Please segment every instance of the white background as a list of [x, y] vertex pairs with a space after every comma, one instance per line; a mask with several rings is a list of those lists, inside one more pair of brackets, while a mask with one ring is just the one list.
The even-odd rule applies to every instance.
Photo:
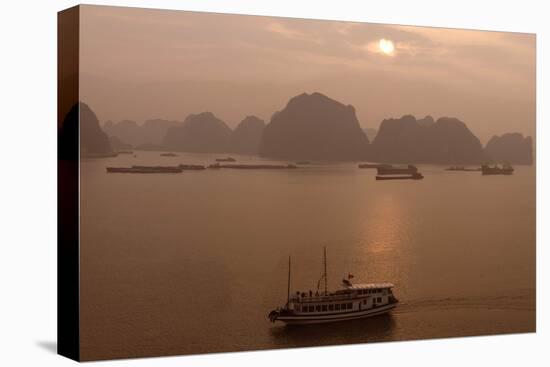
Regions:
[[[75, 363], [54, 353], [56, 340], [56, 34], [56, 11], [78, 4], [74, 1], [51, 0], [31, 1], [4, 0], [0, 4], [0, 240], [0, 366], [45, 366], [70, 365]], [[276, 0], [264, 1], [133, 1], [113, 0], [109, 1], [91, 1], [87, 3], [251, 14], [481, 29], [529, 32], [537, 33], [537, 314], [537, 333], [508, 336], [461, 338], [412, 342], [399, 342], [261, 352], [236, 353], [99, 362], [100, 366], [211, 366], [306, 365], [333, 366], [346, 365], [389, 366], [395, 365], [410, 366], [499, 366], [548, 365], [550, 357], [548, 278], [550, 266], [544, 266], [549, 260], [548, 242], [549, 184], [548, 157], [550, 102], [550, 17], [544, 1], [517, 0], [513, 1], [413, 0], [391, 1], [289, 1]]]

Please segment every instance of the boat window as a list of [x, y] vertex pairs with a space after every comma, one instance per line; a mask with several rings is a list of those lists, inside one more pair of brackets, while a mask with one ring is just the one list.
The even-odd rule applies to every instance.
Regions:
[[309, 312], [313, 312], [314, 310], [314, 308], [311, 304], [309, 307]]
[[335, 310], [340, 310], [340, 304], [336, 304], [335, 306]]
[[382, 298], [380, 297], [378, 297], [377, 300], [378, 303], [382, 302]]
[[334, 305], [332, 304], [331, 303], [328, 307], [329, 311], [333, 311], [334, 309]]
[[363, 304], [366, 304], [367, 302], [367, 301], [365, 298], [363, 301]]
[[347, 306], [348, 309], [352, 309], [353, 308], [353, 304], [352, 303], [348, 303]]
[[320, 312], [321, 310], [321, 306], [320, 305], [316, 305], [315, 308], [317, 312]]
[[322, 305], [322, 311], [325, 312], [327, 311], [327, 305]]

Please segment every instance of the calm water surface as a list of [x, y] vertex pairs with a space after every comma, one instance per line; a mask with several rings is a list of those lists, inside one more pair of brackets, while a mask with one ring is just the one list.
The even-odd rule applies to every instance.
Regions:
[[[513, 176], [483, 176], [478, 172], [446, 172], [439, 166], [418, 166], [426, 179], [419, 181], [374, 181], [376, 170], [358, 169], [356, 163], [315, 165], [294, 170], [215, 170], [153, 175], [107, 174], [104, 167], [143, 164], [211, 163], [219, 155], [181, 154], [177, 157], [160, 157], [158, 152], [137, 152], [137, 157], [125, 154], [115, 158], [83, 161], [81, 171], [81, 338], [83, 359], [199, 353], [461, 336], [535, 331], [535, 168], [518, 166]], [[322, 271], [322, 247], [327, 246], [329, 288], [336, 288], [348, 273], [354, 274], [356, 282], [389, 281], [396, 284], [394, 292], [401, 302], [392, 314], [360, 321], [300, 327], [287, 327], [267, 321], [268, 311], [286, 302], [287, 262], [291, 254], [293, 265], [292, 291], [314, 290]], [[259, 162], [260, 158], [235, 156], [239, 162]]]

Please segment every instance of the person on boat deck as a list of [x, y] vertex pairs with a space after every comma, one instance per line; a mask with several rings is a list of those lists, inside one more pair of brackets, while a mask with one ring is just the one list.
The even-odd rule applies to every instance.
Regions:
[[312, 291], [313, 290], [309, 290], [309, 296], [312, 297], [312, 293], [313, 295]]

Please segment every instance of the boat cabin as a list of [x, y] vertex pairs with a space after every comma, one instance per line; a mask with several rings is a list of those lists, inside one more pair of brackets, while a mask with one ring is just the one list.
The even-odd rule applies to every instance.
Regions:
[[395, 286], [391, 283], [377, 283], [355, 284], [347, 283], [345, 288], [325, 294], [306, 292], [297, 292], [289, 301], [288, 310], [298, 314], [312, 314], [339, 313], [366, 310], [389, 304], [393, 302], [394, 298], [391, 287]]

